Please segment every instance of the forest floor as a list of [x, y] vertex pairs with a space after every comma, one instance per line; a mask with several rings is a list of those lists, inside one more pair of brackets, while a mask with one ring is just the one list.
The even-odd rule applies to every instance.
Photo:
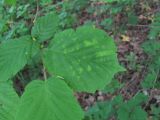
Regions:
[[[5, 10], [0, 14], [4, 14], [4, 22], [8, 21], [7, 22], [3, 32], [2, 36], [0, 36], [0, 43], [7, 40], [31, 33], [31, 29], [37, 17], [45, 15], [45, 13], [52, 12], [55, 10], [61, 20], [59, 27], [63, 29], [74, 28], [84, 25], [92, 25], [105, 31], [110, 36], [114, 39], [117, 47], [118, 58], [119, 62], [126, 70], [126, 71], [116, 74], [112, 82], [106, 87], [105, 92], [97, 90], [95, 94], [83, 93], [76, 93], [77, 98], [84, 109], [88, 110], [89, 107], [93, 105], [98, 101], [109, 101], [121, 94], [126, 101], [132, 99], [135, 95], [139, 93], [143, 93], [149, 96], [148, 100], [145, 107], [143, 107], [145, 111], [149, 113], [148, 110], [151, 110], [151, 106], [154, 104], [160, 108], [160, 56], [160, 11], [160, 0], [121, 0], [124, 2], [115, 2], [111, 3], [99, 2], [94, 2], [97, 0], [89, 0], [92, 1], [84, 5], [83, 2], [86, 3], [87, 0], [39, 0], [45, 2], [47, 1], [52, 2], [44, 5], [38, 1], [29, 1], [25, 0], [23, 1], [19, 1], [17, 7], [13, 7], [7, 6], [1, 8]], [[37, 56], [35, 65], [26, 65], [24, 69], [17, 73], [17, 75], [12, 79], [14, 82], [14, 86], [18, 94], [22, 95], [24, 91], [26, 85], [31, 81], [38, 78], [43, 79], [43, 64], [41, 60], [37, 60]], [[75, 1], [79, 1], [77, 5], [73, 6], [72, 5]], [[47, 45], [47, 39], [42, 45]], [[66, 2], [71, 1], [69, 4], [63, 4]], [[157, 20], [154, 20], [158, 14]]]
[[[0, 44], [10, 40], [14, 40], [15, 38], [19, 38], [26, 35], [31, 37], [33, 41], [38, 41], [39, 50], [32, 60], [28, 61], [24, 68], [19, 70], [11, 79], [13, 82], [13, 86], [19, 96], [23, 94], [27, 85], [34, 80], [45, 80], [52, 76], [45, 65], [41, 54], [43, 49], [47, 48], [50, 42], [54, 38], [56, 33], [69, 29], [75, 29], [80, 26], [89, 25], [100, 29], [106, 32], [107, 35], [113, 38], [117, 47], [117, 57], [120, 65], [126, 69], [126, 71], [117, 73], [108, 85], [102, 90], [97, 91], [94, 93], [74, 93], [85, 112], [85, 117], [90, 119], [97, 120], [97, 117], [103, 117], [98, 120], [110, 119], [111, 120], [119, 119], [117, 120], [123, 120], [123, 117], [127, 120], [131, 118], [131, 120], [144, 119], [153, 120], [160, 120], [160, 0], [34, 0], [24, 0], [20, 1], [16, 0], [0, 0]], [[33, 35], [32, 31], [36, 24], [43, 28], [44, 26], [47, 27], [46, 37], [43, 42], [38, 40], [39, 34]], [[55, 16], [48, 18], [48, 13], [54, 13]], [[49, 39], [48, 31], [53, 31], [54, 32]], [[46, 18], [42, 22], [36, 22], [42, 18]], [[124, 113], [124, 109], [127, 111], [126, 116], [123, 116]], [[50, 24], [54, 28], [50, 30]], [[105, 103], [105, 105], [101, 107], [101, 103]], [[95, 110], [96, 106], [98, 108], [98, 112]], [[131, 106], [127, 106], [129, 102]], [[138, 98], [135, 98], [137, 94]], [[109, 105], [111, 107], [105, 107]]]
[[[144, 92], [144, 93], [149, 95], [150, 96], [149, 100], [151, 104], [156, 102], [160, 105], [160, 98], [157, 98], [157, 96], [160, 96], [160, 89], [154, 88], [147, 90], [146, 90], [141, 87], [141, 83], [144, 79], [148, 71], [148, 67], [145, 63], [149, 58], [142, 48], [142, 44], [146, 42], [148, 40], [148, 36], [150, 29], [150, 25], [152, 21], [153, 15], [158, 12], [160, 12], [160, 2], [155, 2], [158, 4], [152, 3], [154, 4], [148, 4], [146, 7], [143, 0], [142, 0], [134, 6], [132, 10], [136, 12], [136, 15], [138, 19], [138, 23], [134, 25], [126, 23], [126, 13], [121, 12], [115, 15], [114, 18], [114, 28], [111, 30], [107, 30], [100, 25], [101, 21], [108, 17], [104, 14], [100, 15], [98, 9], [99, 7], [104, 5], [105, 4], [100, 2], [98, 3], [92, 3], [87, 7], [94, 7], [95, 9], [94, 14], [89, 14], [86, 9], [83, 9], [79, 14], [79, 25], [81, 25], [89, 21], [95, 21], [96, 25], [96, 27], [100, 28], [104, 30], [113, 37], [118, 47], [118, 58], [120, 63], [126, 68], [126, 72], [121, 73], [117, 75], [116, 74], [116, 79], [121, 83], [123, 83], [123, 87], [119, 89], [117, 89], [114, 93], [110, 94], [109, 93], [105, 94], [101, 92], [97, 91], [97, 93], [95, 94], [80, 93], [78, 94], [78, 98], [83, 107], [86, 109], [97, 101], [101, 101], [108, 100], [112, 99], [115, 95], [122, 94], [125, 99], [127, 100], [131, 99], [134, 95], [140, 92]], [[125, 29], [123, 32], [119, 32], [121, 24], [125, 24]], [[97, 12], [96, 10], [97, 7]]]

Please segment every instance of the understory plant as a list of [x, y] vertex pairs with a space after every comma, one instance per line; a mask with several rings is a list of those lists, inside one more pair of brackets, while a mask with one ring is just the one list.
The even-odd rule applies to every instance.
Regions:
[[160, 35], [160, 14], [158, 13], [156, 13], [153, 20], [152, 24], [150, 26], [150, 30], [147, 41], [142, 45], [142, 49], [143, 48], [145, 53], [147, 54], [148, 58], [147, 62], [146, 60], [146, 65], [149, 66], [148, 72], [143, 82], [142, 83], [142, 87], [146, 89], [156, 88], [159, 89], [160, 87], [160, 82], [159, 78], [160, 74], [160, 43], [159, 39]]
[[139, 93], [136, 95], [131, 99], [127, 101], [123, 100], [123, 97], [120, 95], [115, 96], [114, 98], [108, 101], [98, 102], [95, 105], [88, 109], [88, 110], [85, 115], [85, 120], [110, 120], [111, 118], [115, 118], [117, 120], [147, 120], [147, 113], [142, 109], [141, 105], [146, 102], [147, 98], [147, 96], [141, 93]]
[[[86, 92], [93, 93], [97, 90], [102, 90], [106, 85], [110, 83], [113, 77], [116, 73], [125, 70], [119, 64], [117, 58], [117, 50], [114, 42], [112, 38], [108, 36], [105, 32], [92, 26], [83, 26], [76, 29], [67, 29], [63, 31], [59, 29], [59, 17], [55, 13], [51, 12], [39, 17], [34, 20], [34, 24], [31, 29], [31, 34], [20, 36], [16, 38], [5, 41], [0, 44], [0, 120], [82, 120], [84, 117], [84, 113], [82, 109], [76, 99], [74, 95], [75, 92]], [[43, 77], [39, 77], [30, 81], [25, 88], [23, 94], [19, 96], [13, 88], [12, 80], [18, 73], [18, 72], [23, 70], [27, 64], [29, 64], [33, 59], [35, 60], [40, 61], [42, 65]]]

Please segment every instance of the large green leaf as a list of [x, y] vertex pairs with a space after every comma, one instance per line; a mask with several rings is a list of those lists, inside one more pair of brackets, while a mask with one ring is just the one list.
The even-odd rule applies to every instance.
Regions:
[[14, 76], [17, 72], [23, 68], [29, 59], [31, 57], [35, 54], [38, 49], [35, 43], [31, 38], [30, 36], [26, 36], [18, 39], [13, 40], [0, 44], [0, 81], [5, 81]]
[[37, 39], [41, 42], [46, 40], [49, 39], [54, 36], [55, 32], [58, 30], [59, 20], [58, 15], [57, 15], [54, 13], [50, 13], [37, 19], [37, 22], [36, 20], [35, 24], [32, 29], [32, 36], [36, 38]]
[[98, 89], [103, 89], [112, 79], [115, 73], [119, 72], [117, 71], [122, 71], [123, 69], [119, 64], [117, 59], [116, 48], [116, 47], [112, 38], [106, 35], [106, 33], [98, 29], [91, 27], [86, 26], [88, 27], [81, 27], [79, 28], [75, 31], [71, 29], [67, 30], [63, 32], [56, 34], [54, 39], [53, 39], [49, 48], [45, 50], [44, 55], [44, 62], [46, 67], [50, 73], [59, 76], [63, 77], [64, 79], [74, 90], [81, 91], [93, 92]]
[[78, 103], [75, 99], [72, 91], [65, 83], [65, 82], [59, 79], [55, 78], [50, 78], [49, 80], [45, 81], [40, 81], [38, 80], [34, 81], [28, 85], [22, 97], [21, 98], [20, 103], [16, 116], [16, 120], [82, 120], [83, 116], [83, 112], [80, 107]]
[[16, 111], [16, 107], [19, 101], [19, 97], [18, 96], [14, 90], [12, 86], [7, 83], [0, 83], [0, 120], [14, 120], [14, 118]]

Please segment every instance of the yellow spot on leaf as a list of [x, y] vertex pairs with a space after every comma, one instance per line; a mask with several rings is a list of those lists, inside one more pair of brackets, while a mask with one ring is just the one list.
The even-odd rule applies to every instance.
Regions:
[[33, 37], [32, 40], [35, 41], [36, 41], [36, 38]]
[[83, 69], [81, 67], [79, 70], [80, 75], [83, 71]]
[[40, 48], [44, 48], [44, 45], [41, 45]]
[[88, 71], [91, 71], [92, 70], [91, 66], [88, 65], [87, 68]]
[[28, 52], [25, 52], [25, 55], [28, 55]]
[[95, 40], [91, 41], [84, 41], [84, 44], [86, 47], [90, 46], [98, 44], [97, 43], [97, 41]]

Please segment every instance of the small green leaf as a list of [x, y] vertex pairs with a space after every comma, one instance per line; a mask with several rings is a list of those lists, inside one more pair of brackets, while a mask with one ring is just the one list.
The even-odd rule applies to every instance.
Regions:
[[12, 40], [4, 43], [0, 44], [0, 81], [5, 81], [14, 76], [18, 71], [22, 69], [30, 58], [37, 52], [38, 48], [35, 43], [31, 38], [30, 36], [26, 36], [24, 37], [20, 37], [22, 38]]
[[122, 102], [123, 104], [123, 100], [122, 96], [118, 95], [120, 96], [117, 96], [111, 100], [110, 101], [106, 100], [108, 101], [98, 102], [96, 102], [94, 106], [90, 107], [86, 112], [85, 116], [85, 120], [107, 120], [112, 116], [116, 116], [117, 109], [121, 104]]
[[35, 24], [32, 29], [32, 36], [37, 39], [38, 39], [38, 41], [42, 42], [49, 39], [53, 37], [55, 33], [58, 29], [59, 21], [58, 15], [57, 15], [54, 13], [50, 13], [37, 19], [37, 21], [35, 21]]
[[153, 40], [158, 39], [158, 37], [160, 34], [160, 13], [158, 12], [157, 12], [154, 17], [152, 24], [150, 25], [150, 29], [149, 36], [148, 34], [149, 39]]
[[148, 89], [153, 88], [156, 83], [157, 77], [157, 73], [155, 71], [151, 71], [153, 72], [149, 72], [146, 76], [145, 78], [141, 83], [142, 87], [146, 89]]
[[140, 107], [136, 107], [132, 113], [131, 112], [130, 119], [128, 120], [147, 120], [147, 113], [139, 106]]
[[119, 89], [124, 85], [122, 84], [118, 81], [119, 80], [114, 79], [104, 88], [105, 89], [101, 91], [104, 93], [113, 93], [117, 90]]
[[157, 40], [149, 40], [147, 41], [142, 44], [142, 48], [144, 49], [144, 52], [150, 55], [157, 55], [157, 51], [160, 50], [160, 42]]
[[128, 23], [132, 25], [136, 25], [138, 22], [138, 17], [134, 14], [136, 13], [128, 13]]
[[147, 120], [147, 113], [143, 110], [141, 106], [143, 102], [144, 103], [146, 100], [147, 102], [148, 97], [145, 95], [141, 93], [139, 93], [130, 100], [126, 102], [121, 103], [120, 106], [117, 111], [118, 116], [118, 120]]
[[159, 120], [160, 116], [160, 107], [152, 106], [151, 107], [152, 112], [151, 110], [151, 112], [153, 115], [152, 119], [155, 120]]
[[86, 26], [88, 27], [81, 27], [79, 28], [75, 31], [71, 29], [65, 31], [60, 33], [56, 34], [54, 39], [52, 41], [49, 49], [45, 50], [44, 55], [44, 62], [46, 67], [51, 74], [63, 77], [64, 79], [74, 90], [81, 91], [93, 92], [99, 89], [103, 89], [112, 79], [115, 73], [124, 70], [119, 64], [117, 59], [116, 48], [116, 47], [112, 38], [106, 35], [106, 33], [101, 30], [91, 27]]
[[11, 85], [8, 83], [4, 83], [0, 82], [0, 120], [14, 120], [14, 118], [16, 111], [16, 106], [18, 105], [19, 99], [18, 95], [17, 95], [12, 86], [13, 85]]
[[37, 81], [39, 80], [34, 81], [27, 86], [24, 93], [21, 98], [20, 102], [16, 116], [16, 120], [76, 120], [82, 120], [83, 118], [83, 112], [73, 95], [73, 91], [65, 84], [65, 82], [59, 79], [55, 78], [50, 78], [49, 80], [45, 81]]

